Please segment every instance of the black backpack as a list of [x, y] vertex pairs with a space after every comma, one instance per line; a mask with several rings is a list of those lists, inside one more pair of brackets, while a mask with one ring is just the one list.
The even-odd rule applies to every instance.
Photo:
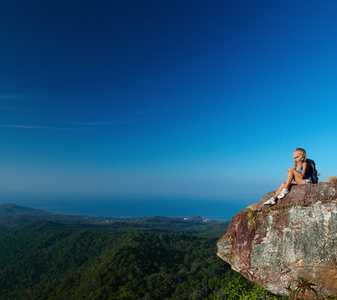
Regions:
[[307, 170], [309, 178], [311, 178], [312, 183], [318, 183], [318, 176], [320, 176], [316, 169], [316, 165], [314, 161], [310, 159], [306, 159], [308, 171]]

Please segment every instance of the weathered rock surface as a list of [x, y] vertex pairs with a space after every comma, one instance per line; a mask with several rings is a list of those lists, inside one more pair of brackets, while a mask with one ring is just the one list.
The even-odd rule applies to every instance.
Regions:
[[[266, 193], [260, 201], [251, 205], [233, 217], [226, 235], [218, 241], [218, 255], [230, 264], [234, 270], [240, 273], [250, 280], [277, 295], [289, 295], [287, 287], [293, 280], [297, 280], [301, 277], [312, 280], [317, 286], [315, 288], [321, 298], [337, 295], [337, 183], [321, 183], [317, 184], [306, 184], [292, 187], [289, 194], [274, 206], [262, 205], [267, 200], [273, 196], [274, 192]], [[305, 296], [310, 298], [309, 293]]]

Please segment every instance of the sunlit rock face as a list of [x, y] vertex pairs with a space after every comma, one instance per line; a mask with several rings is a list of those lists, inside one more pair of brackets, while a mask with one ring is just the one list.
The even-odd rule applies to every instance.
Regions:
[[[289, 193], [274, 206], [262, 205], [267, 200], [273, 196], [274, 192], [266, 193], [260, 201], [251, 205], [233, 217], [226, 235], [218, 241], [218, 255], [230, 264], [234, 270], [240, 273], [250, 280], [277, 295], [288, 295], [287, 286], [300, 278], [309, 279], [316, 284], [315, 288], [321, 298], [328, 296], [337, 295], [337, 183], [320, 183], [318, 184], [306, 184], [292, 187]], [[310, 298], [309, 292], [305, 297]]]

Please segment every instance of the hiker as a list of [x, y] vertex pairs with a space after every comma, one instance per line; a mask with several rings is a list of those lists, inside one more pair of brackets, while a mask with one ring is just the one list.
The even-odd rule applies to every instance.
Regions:
[[263, 203], [266, 205], [272, 205], [276, 204], [276, 198], [281, 199], [285, 197], [285, 195], [289, 193], [289, 189], [292, 184], [293, 179], [295, 184], [301, 184], [312, 183], [311, 179], [309, 175], [309, 170], [307, 161], [306, 156], [306, 151], [301, 148], [296, 148], [293, 155], [294, 160], [293, 165], [294, 163], [294, 168], [288, 168], [287, 170], [288, 174], [286, 182], [283, 182], [275, 193], [274, 196], [265, 202]]

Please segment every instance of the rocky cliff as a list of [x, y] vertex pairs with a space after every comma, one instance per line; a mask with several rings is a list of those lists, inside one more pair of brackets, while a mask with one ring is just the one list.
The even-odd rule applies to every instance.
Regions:
[[[277, 295], [288, 295], [287, 286], [300, 278], [309, 279], [318, 286], [314, 287], [321, 298], [328, 296], [337, 295], [337, 183], [321, 183], [293, 186], [288, 194], [274, 206], [263, 205], [275, 192], [266, 193], [260, 201], [251, 205], [233, 217], [226, 235], [218, 241], [218, 255], [230, 264], [234, 270], [240, 273], [250, 280]], [[305, 296], [310, 298], [309, 293]]]

